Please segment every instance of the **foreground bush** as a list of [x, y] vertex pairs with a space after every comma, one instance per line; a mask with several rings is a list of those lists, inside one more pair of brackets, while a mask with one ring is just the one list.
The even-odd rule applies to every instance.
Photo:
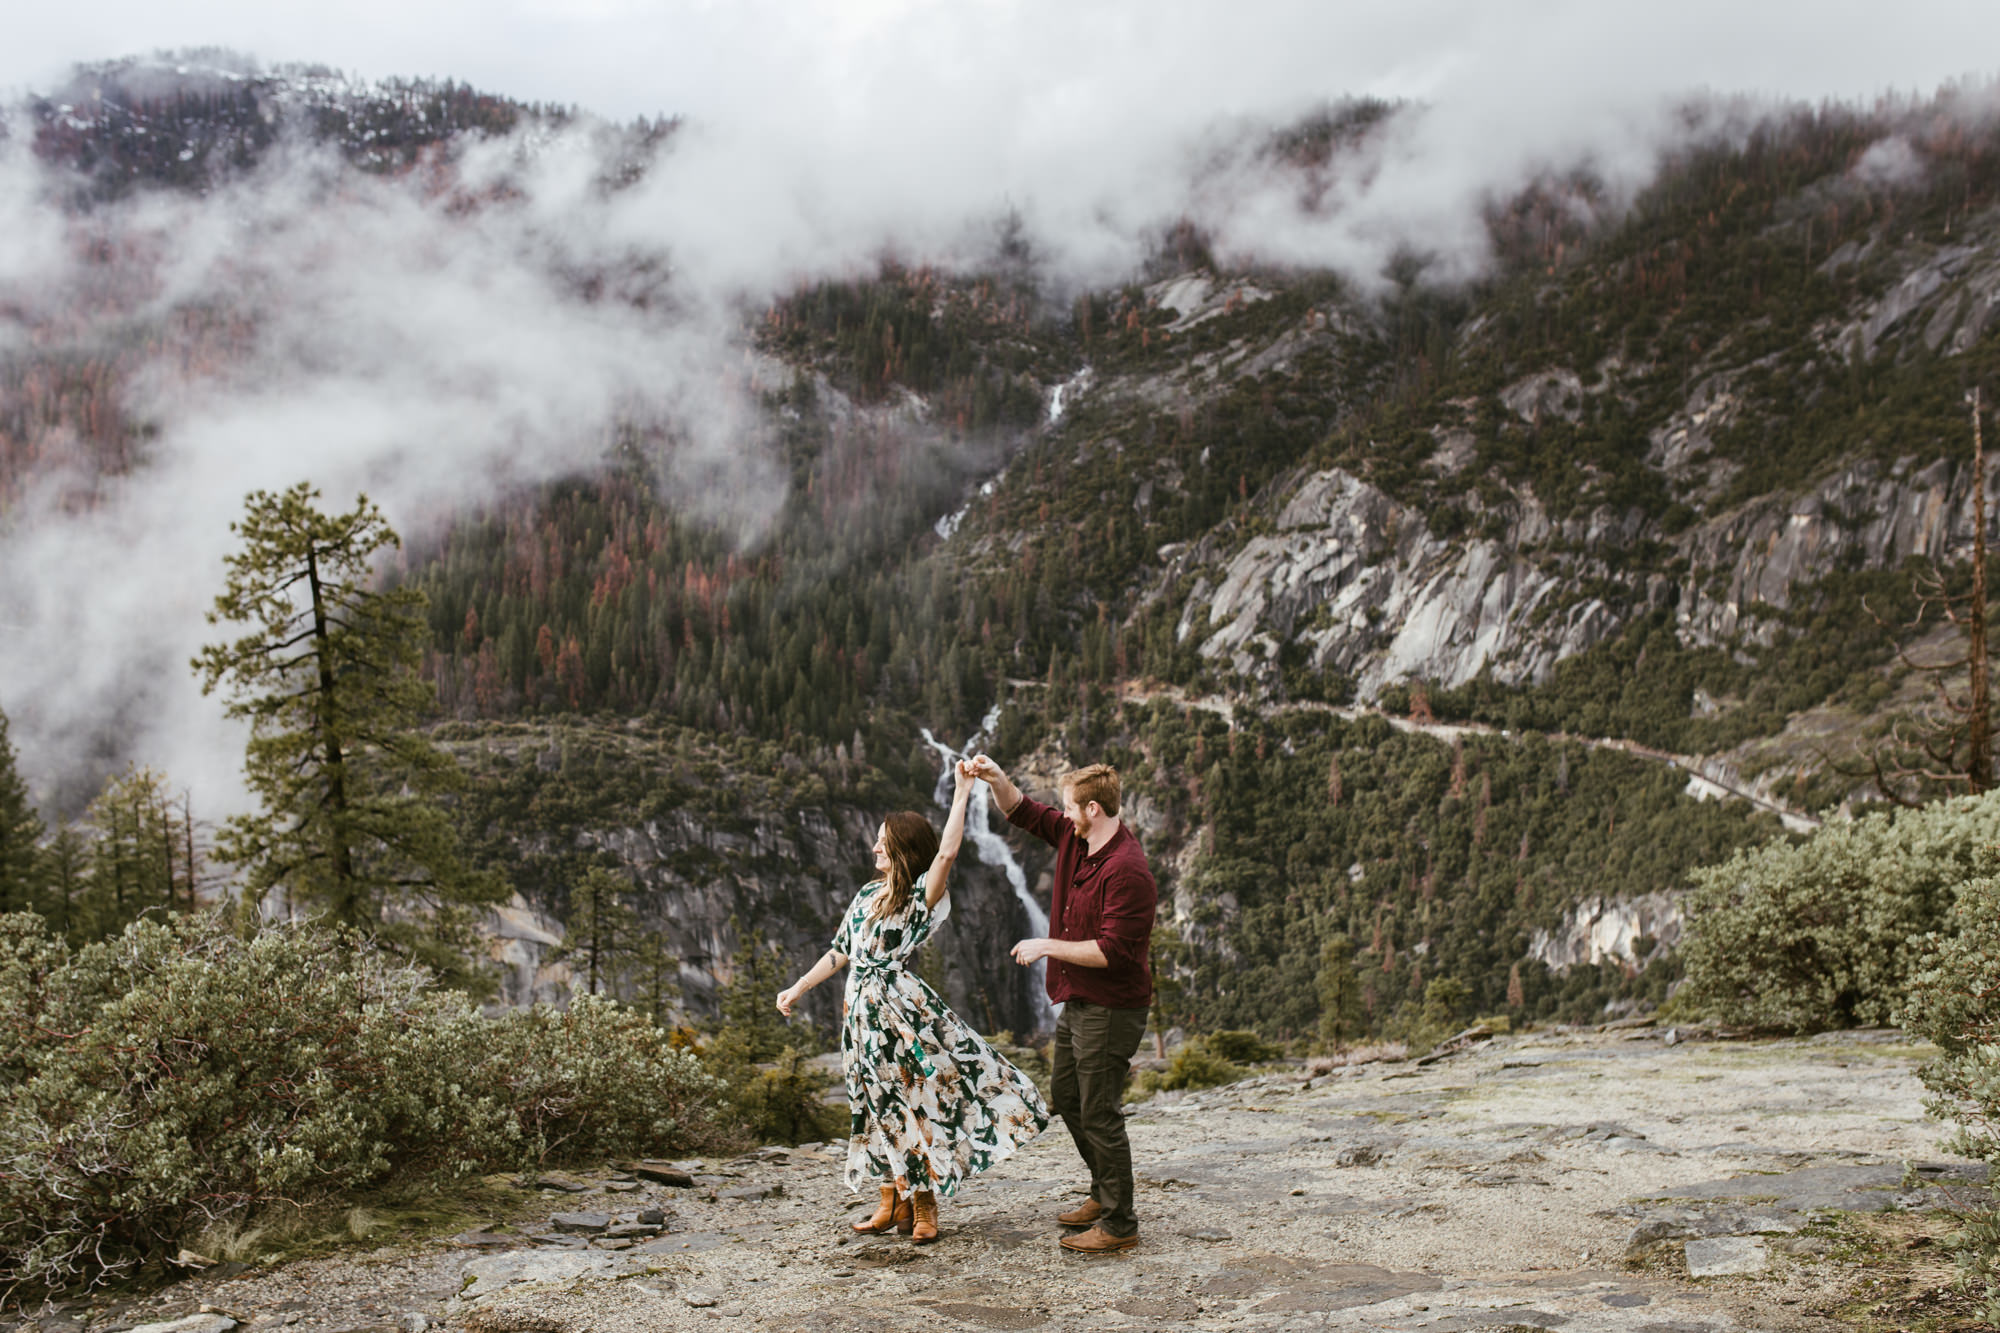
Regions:
[[564, 1012], [536, 1010], [486, 1020], [462, 994], [437, 989], [429, 973], [380, 955], [355, 935], [309, 926], [272, 927], [246, 942], [206, 915], [137, 923], [120, 936], [71, 952], [31, 915], [0, 916], [0, 1282], [60, 1289], [130, 1272], [169, 1255], [210, 1223], [275, 1203], [313, 1201], [387, 1181], [439, 1180], [568, 1158], [675, 1150], [702, 1133], [715, 1082], [644, 1017], [586, 997]]
[[[1930, 1094], [1925, 1107], [1935, 1117], [1956, 1122], [1957, 1130], [1945, 1146], [1947, 1150], [2000, 1167], [2000, 876], [2000, 866], [1989, 852], [1984, 867], [1988, 873], [1962, 886], [1943, 932], [1929, 936], [1906, 1003], [1898, 1017], [1900, 1026], [1937, 1044], [1941, 1053], [1919, 1071]], [[2000, 1209], [1989, 1206], [1968, 1211], [1957, 1244], [1961, 1273], [1968, 1286], [1986, 1296], [1989, 1320], [2000, 1326]]]
[[1673, 1001], [1676, 1011], [1746, 1025], [1804, 1031], [1887, 1023], [1909, 984], [1920, 953], [1912, 938], [1942, 929], [1958, 886], [1972, 877], [1976, 850], [2000, 839], [2000, 792], [1828, 825], [1801, 842], [1779, 841], [1738, 853], [1722, 864], [1694, 872], [1688, 933], [1681, 950], [1687, 980]]

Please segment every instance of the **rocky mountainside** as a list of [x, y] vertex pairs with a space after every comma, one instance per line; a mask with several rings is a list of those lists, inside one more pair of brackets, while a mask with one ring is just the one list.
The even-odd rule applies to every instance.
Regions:
[[[400, 574], [430, 596], [443, 732], [479, 778], [467, 828], [520, 895], [501, 930], [512, 998], [549, 993], [564, 977], [542, 969], [578, 866], [595, 857], [625, 870], [642, 918], [667, 925], [688, 1004], [708, 1005], [748, 937], [803, 966], [846, 896], [872, 821], [893, 807], [930, 808], [939, 757], [922, 735], [967, 736], [1050, 777], [1068, 759], [1118, 762], [1173, 914], [1155, 953], [1180, 1021], [1305, 1036], [1320, 1022], [1320, 987], [1352, 968], [1376, 1032], [1502, 1010], [1547, 1018], [1657, 1001], [1674, 982], [1675, 895], [1687, 867], [1872, 793], [1833, 764], [1910, 702], [1888, 629], [1913, 609], [1906, 563], [1967, 557], [1973, 495], [1965, 389], [1991, 382], [2000, 281], [2000, 131], [1967, 94], [1915, 106], [1798, 110], [1676, 148], [1636, 199], [1612, 202], [1587, 175], [1539, 180], [1488, 209], [1492, 264], [1470, 285], [1427, 282], [1422, 255], [1375, 276], [1221, 262], [1190, 224], [1169, 229], [1125, 285], [1059, 294], [1028, 234], [1002, 226], [989, 257], [954, 270], [903, 263], [798, 287], [743, 320], [736, 352], [757, 413], [740, 451], [770, 448], [776, 515], [750, 538], [723, 529], [700, 496], [660, 484], [664, 428], [649, 420], [577, 444], [571, 474], [432, 518]], [[572, 116], [437, 84], [352, 88], [321, 72], [261, 73], [209, 66], [103, 68], [31, 106], [35, 152], [79, 182], [70, 215], [116, 230], [119, 199], [245, 180], [287, 135], [336, 145], [348, 169], [408, 184], [416, 206], [473, 226], [530, 206], [507, 189], [454, 193], [458, 154], [497, 135], [528, 156]], [[258, 312], [223, 297], [162, 304], [135, 287], [98, 337], [87, 318], [0, 344], [0, 503], [17, 505], [33, 477], [144, 473], [152, 424], [134, 385], [204, 375], [259, 344]], [[971, 859], [956, 937], [941, 940], [954, 1000], [996, 1027], [1034, 1024], [1029, 991], [995, 946], [1030, 920], [1001, 866]], [[549, 259], [560, 290], [661, 315], [672, 265], [640, 247], [617, 273]], [[1380, 107], [1270, 136], [1273, 170], [1322, 169], [1390, 111]], [[674, 146], [670, 123], [602, 130], [592, 190], [624, 190]]]

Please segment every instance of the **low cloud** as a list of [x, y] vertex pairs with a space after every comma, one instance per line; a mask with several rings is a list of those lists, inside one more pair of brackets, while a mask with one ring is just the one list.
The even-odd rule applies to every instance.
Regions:
[[[1393, 7], [1282, 4], [848, 3], [696, 5], [352, 5], [320, 13], [220, 0], [171, 6], [107, 3], [50, 12], [0, 60], [0, 81], [53, 83], [64, 60], [98, 57], [107, 30], [128, 48], [212, 41], [379, 74], [433, 74], [609, 113], [690, 112], [633, 187], [602, 188], [608, 129], [599, 123], [466, 146], [453, 166], [373, 177], [303, 143], [276, 149], [256, 171], [205, 195], [151, 193], [77, 217], [55, 203], [76, 186], [34, 161], [18, 123], [0, 143], [0, 346], [127, 365], [125, 412], [149, 427], [136, 468], [72, 503], [84, 444], [55, 438], [0, 525], [0, 695], [28, 770], [42, 783], [125, 756], [165, 767], [211, 811], [239, 803], [240, 739], [187, 671], [245, 493], [311, 478], [337, 506], [366, 489], [404, 529], [479, 500], [592, 463], [621, 422], [641, 421], [672, 442], [659, 474], [674, 498], [753, 542], [782, 502], [783, 473], [764, 444], [743, 317], [803, 280], [866, 272], [885, 254], [952, 265], [981, 261], [1003, 216], [1018, 216], [1052, 286], [1124, 280], [1172, 221], [1193, 219], [1228, 258], [1338, 269], [1366, 290], [1396, 253], [1419, 252], [1440, 281], [1474, 276], [1488, 261], [1483, 209], [1539, 176], [1587, 170], [1616, 208], [1689, 130], [1674, 108], [1703, 85], [1771, 94], [1854, 94], [1946, 75], [1914, 15], [1884, 36], [1857, 5], [1775, 13], [1698, 2], [1644, 13], [1625, 6], [1419, 2]], [[1270, 133], [1349, 95], [1388, 98], [1399, 108], [1311, 183], [1265, 151]]]

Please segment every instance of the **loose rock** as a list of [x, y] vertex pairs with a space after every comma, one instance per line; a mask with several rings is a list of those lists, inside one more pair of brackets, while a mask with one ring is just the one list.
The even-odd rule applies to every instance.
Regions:
[[771, 1184], [739, 1187], [717, 1192], [717, 1199], [737, 1201], [754, 1201], [778, 1197], [783, 1194], [783, 1187], [779, 1184]]
[[604, 1233], [612, 1224], [612, 1218], [607, 1214], [591, 1212], [558, 1213], [551, 1216], [550, 1225], [560, 1232], [586, 1234]]
[[1689, 1276], [1702, 1278], [1763, 1272], [1769, 1267], [1769, 1259], [1766, 1244], [1760, 1237], [1722, 1237], [1690, 1240], [1685, 1248]]
[[195, 1314], [175, 1321], [140, 1325], [128, 1330], [127, 1333], [227, 1333], [238, 1326], [236, 1320], [217, 1313]]
[[[622, 1262], [619, 1256], [586, 1250], [572, 1252], [526, 1251], [503, 1255], [484, 1256], [470, 1260], [463, 1267], [463, 1274], [476, 1280], [462, 1293], [464, 1299], [475, 1300], [518, 1282], [566, 1282], [590, 1273], [606, 1273]], [[224, 1329], [206, 1330], [189, 1329], [186, 1333], [227, 1333]]]
[[510, 1246], [519, 1243], [521, 1237], [482, 1231], [467, 1231], [451, 1237], [451, 1244], [469, 1248], [493, 1248]]
[[634, 1174], [646, 1181], [679, 1188], [691, 1188], [695, 1183], [692, 1175], [687, 1171], [665, 1163], [645, 1162], [634, 1167]]

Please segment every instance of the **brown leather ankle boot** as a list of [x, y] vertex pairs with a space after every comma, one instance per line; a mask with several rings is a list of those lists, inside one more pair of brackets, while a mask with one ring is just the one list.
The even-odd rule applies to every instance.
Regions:
[[880, 1191], [880, 1201], [875, 1212], [864, 1220], [851, 1224], [851, 1230], [860, 1234], [878, 1234], [888, 1231], [895, 1223], [898, 1210], [897, 1194], [894, 1186], [881, 1186]]
[[913, 1226], [911, 1237], [914, 1244], [923, 1245], [935, 1241], [939, 1236], [937, 1202], [934, 1193], [927, 1191], [913, 1192]]
[[910, 1235], [914, 1226], [912, 1198], [907, 1196], [900, 1199], [895, 1208], [895, 1225], [898, 1232], [904, 1235]]

